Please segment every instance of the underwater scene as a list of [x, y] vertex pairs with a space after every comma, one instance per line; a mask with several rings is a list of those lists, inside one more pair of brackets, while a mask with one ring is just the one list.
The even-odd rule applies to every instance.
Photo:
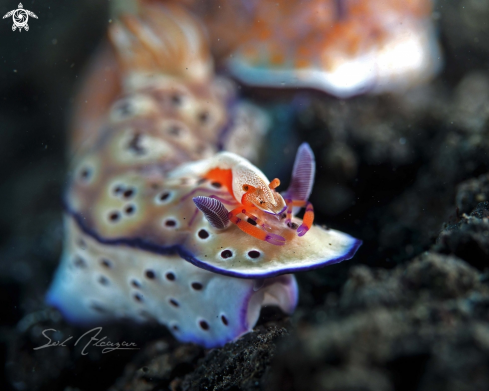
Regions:
[[39, 391], [468, 391], [489, 390], [489, 0], [110, 0], [5, 2], [1, 2], [0, 67], [0, 390]]

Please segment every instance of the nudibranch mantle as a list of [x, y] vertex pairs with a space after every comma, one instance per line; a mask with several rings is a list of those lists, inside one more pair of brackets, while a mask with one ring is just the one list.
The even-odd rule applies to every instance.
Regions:
[[[284, 243], [272, 243], [243, 232], [239, 224], [230, 224], [223, 229], [215, 229], [196, 207], [193, 199], [200, 196], [213, 197], [225, 204], [227, 211], [241, 210], [239, 201], [244, 194], [243, 185], [261, 186], [270, 182], [262, 172], [245, 159], [229, 152], [221, 152], [210, 158], [185, 164], [169, 172], [165, 178], [155, 177], [154, 173], [136, 172], [127, 169], [122, 173], [109, 168], [94, 170], [92, 183], [85, 183], [83, 178], [76, 174], [66, 200], [67, 209], [84, 231], [101, 242], [108, 244], [122, 244], [160, 254], [177, 254], [194, 265], [213, 272], [238, 278], [265, 278], [287, 273], [313, 269], [340, 262], [353, 256], [361, 244], [359, 240], [339, 231], [312, 226], [302, 237], [285, 223], [285, 213], [274, 214], [256, 209], [253, 213], [268, 227], [261, 232], [284, 239]], [[206, 179], [206, 174], [216, 169], [231, 171], [232, 185]], [[300, 218], [292, 222], [296, 230], [300, 225]], [[83, 166], [88, 163], [81, 161], [81, 167], [74, 172], [83, 172]], [[240, 222], [255, 228], [243, 217]], [[129, 216], [124, 212], [129, 206], [133, 209]], [[267, 188], [271, 192], [277, 194], [276, 198], [283, 200], [282, 196]], [[120, 218], [113, 220], [114, 212]], [[283, 212], [284, 208], [280, 207], [278, 212]]]
[[184, 261], [177, 255], [164, 256], [123, 245], [107, 246], [84, 234], [72, 219], [68, 218], [64, 221], [67, 234], [61, 263], [47, 296], [47, 302], [59, 309], [68, 321], [86, 326], [95, 325], [99, 326], [109, 321], [133, 320], [140, 323], [155, 321], [165, 325], [180, 341], [197, 343], [208, 348], [221, 346], [251, 330], [257, 321], [262, 305], [278, 306], [286, 313], [292, 313], [297, 303], [298, 291], [294, 276], [288, 275], [262, 280], [237, 279], [209, 272]]

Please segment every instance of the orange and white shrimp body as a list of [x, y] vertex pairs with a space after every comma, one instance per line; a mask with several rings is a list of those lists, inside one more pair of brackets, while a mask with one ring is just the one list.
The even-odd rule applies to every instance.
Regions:
[[[229, 220], [246, 233], [258, 239], [272, 244], [281, 245], [285, 244], [285, 238], [268, 231], [271, 227], [255, 214], [266, 214], [280, 216], [287, 208], [285, 201], [281, 195], [274, 190], [280, 183], [277, 178], [270, 182], [261, 170], [254, 166], [247, 160], [233, 153], [227, 152], [222, 152], [209, 159], [184, 165], [178, 169], [172, 174], [183, 175], [190, 173], [206, 179], [216, 185], [224, 187], [238, 205], [228, 215]], [[198, 208], [200, 206], [199, 202], [195, 202]], [[214, 196], [216, 200], [220, 198]], [[200, 190], [196, 189], [194, 193]]]

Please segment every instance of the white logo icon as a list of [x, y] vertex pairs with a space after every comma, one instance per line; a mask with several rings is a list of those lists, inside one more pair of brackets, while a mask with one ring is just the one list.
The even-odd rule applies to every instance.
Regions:
[[30, 29], [27, 23], [29, 16], [38, 19], [37, 15], [30, 11], [24, 9], [22, 3], [19, 3], [18, 8], [9, 12], [3, 16], [3, 19], [12, 16], [13, 20], [12, 31], [14, 31], [18, 28], [20, 33], [23, 27], [27, 31]]

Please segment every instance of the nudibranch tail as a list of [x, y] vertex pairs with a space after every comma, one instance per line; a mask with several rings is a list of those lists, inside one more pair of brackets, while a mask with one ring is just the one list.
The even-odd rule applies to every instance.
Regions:
[[[402, 92], [418, 84], [427, 82], [438, 73], [442, 65], [442, 57], [432, 18], [432, 0], [403, 1], [399, 0], [364, 0], [360, 1], [338, 0], [287, 0], [279, 3], [273, 0], [247, 1], [228, 1], [208, 0], [203, 8], [198, 0], [189, 0], [190, 5], [194, 11], [202, 15], [210, 32], [213, 48], [220, 60], [237, 79], [249, 85], [277, 88], [313, 88], [343, 98], [365, 93]], [[220, 12], [210, 12], [218, 7]]]

